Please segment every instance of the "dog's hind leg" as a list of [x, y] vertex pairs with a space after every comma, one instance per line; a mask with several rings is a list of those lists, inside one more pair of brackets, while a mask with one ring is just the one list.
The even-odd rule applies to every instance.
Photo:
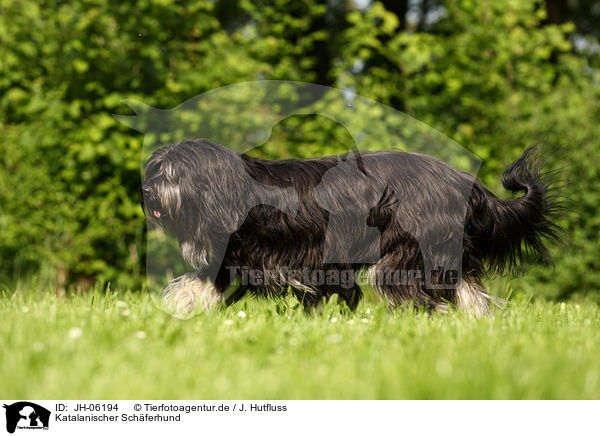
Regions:
[[427, 293], [427, 289], [422, 281], [423, 274], [421, 270], [416, 268], [401, 267], [389, 261], [394, 259], [390, 257], [385, 257], [379, 262], [370, 268], [367, 273], [367, 280], [370, 285], [375, 291], [379, 297], [386, 301], [393, 308], [401, 306], [405, 302], [410, 302], [416, 307], [431, 310], [435, 308], [435, 298]]
[[207, 279], [203, 280], [197, 273], [187, 273], [171, 281], [162, 294], [162, 301], [164, 309], [172, 313], [190, 313], [196, 311], [208, 311], [212, 308], [223, 302], [223, 295], [219, 293], [211, 281]]
[[341, 298], [346, 304], [350, 310], [354, 311], [358, 305], [358, 304], [362, 298], [363, 294], [359, 284], [355, 283], [352, 288], [348, 289], [343, 287], [337, 292]]
[[292, 291], [298, 300], [299, 299], [307, 311], [310, 311], [318, 306], [325, 300], [328, 300], [332, 295], [337, 294], [340, 300], [344, 302], [350, 310], [354, 311], [363, 295], [358, 283], [354, 283], [352, 287], [344, 287], [340, 285], [322, 285], [308, 286], [295, 283], [290, 285]]
[[351, 311], [355, 310], [362, 297], [362, 290], [358, 284], [354, 283], [353, 287], [331, 286], [325, 285], [318, 287], [321, 291], [323, 296], [328, 300], [333, 294], [337, 294], [340, 300], [344, 302]]
[[486, 292], [484, 288], [477, 281], [471, 280], [464, 276], [457, 286], [455, 293], [454, 302], [457, 309], [461, 310], [466, 313], [469, 317], [480, 318], [486, 317], [490, 315], [490, 303], [502, 308], [505, 302], [501, 299], [493, 296]]
[[306, 312], [310, 312], [314, 309], [321, 303], [323, 296], [320, 289], [316, 288], [302, 286], [295, 284], [294, 285], [290, 285], [291, 291], [300, 302], [304, 308]]

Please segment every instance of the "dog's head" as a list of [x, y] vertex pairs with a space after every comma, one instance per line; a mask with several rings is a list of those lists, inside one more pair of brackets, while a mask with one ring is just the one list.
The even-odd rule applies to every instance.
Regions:
[[185, 140], [173, 145], [164, 147], [154, 152], [146, 164], [145, 179], [139, 190], [139, 200], [148, 218], [155, 224], [168, 230], [176, 230], [181, 227], [185, 230], [189, 230], [188, 221], [200, 222], [219, 221], [209, 219], [216, 209], [216, 203], [226, 198], [231, 198], [239, 187], [237, 181], [240, 176], [240, 157], [233, 151], [205, 140]]
[[139, 190], [139, 198], [145, 213], [151, 223], [178, 239], [183, 257], [191, 265], [196, 266], [207, 253], [215, 254], [226, 248], [230, 235], [241, 227], [252, 208], [264, 205], [279, 209], [294, 216], [298, 207], [298, 198], [295, 190], [290, 187], [280, 187], [254, 178], [259, 172], [263, 179], [269, 176], [268, 172], [257, 171], [256, 161], [225, 147], [203, 140], [187, 140], [156, 150], [146, 164], [145, 180]]
[[139, 190], [139, 200], [149, 221], [155, 226], [163, 229], [169, 234], [177, 238], [180, 243], [183, 256], [190, 264], [194, 264], [199, 253], [204, 250], [209, 250], [217, 243], [216, 239], [227, 239], [231, 233], [239, 227], [248, 210], [247, 203], [251, 197], [250, 179], [239, 154], [229, 149], [204, 140], [188, 140], [156, 150], [146, 164], [145, 179]]
[[179, 171], [179, 160], [174, 157], [178, 154], [173, 145], [157, 150], [146, 164], [145, 180], [140, 187], [138, 195], [140, 203], [146, 215], [152, 223], [160, 227], [168, 227], [176, 222], [181, 211], [182, 203], [182, 186], [181, 181], [185, 176], [188, 171]]

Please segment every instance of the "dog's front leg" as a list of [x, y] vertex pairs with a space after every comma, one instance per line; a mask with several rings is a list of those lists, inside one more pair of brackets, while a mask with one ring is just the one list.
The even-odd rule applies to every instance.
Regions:
[[190, 313], [196, 311], [208, 311], [223, 302], [223, 296], [217, 290], [209, 278], [201, 278], [197, 272], [187, 273], [171, 281], [162, 294], [162, 301], [166, 310], [172, 313]]

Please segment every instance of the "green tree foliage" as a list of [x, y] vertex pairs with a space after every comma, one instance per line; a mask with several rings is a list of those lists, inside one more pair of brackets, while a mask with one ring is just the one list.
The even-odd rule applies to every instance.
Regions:
[[[551, 164], [565, 167], [566, 193], [572, 209], [563, 222], [571, 237], [570, 250], [556, 250], [556, 270], [533, 267], [533, 275], [519, 284], [538, 294], [565, 296], [578, 292], [600, 296], [600, 247], [597, 236], [600, 225], [600, 179], [598, 175], [600, 100], [597, 42], [589, 29], [593, 15], [582, 14], [586, 1], [577, 2], [577, 8], [556, 14], [556, 1], [507, 0], [475, 2], [468, 0], [373, 2], [290, 0], [203, 0], [195, 2], [168, 0], [139, 0], [132, 2], [101, 0], [56, 1], [0, 0], [0, 276], [5, 280], [45, 271], [60, 287], [100, 279], [137, 287], [143, 278], [144, 224], [136, 193], [140, 180], [139, 168], [143, 137], [115, 121], [111, 113], [130, 114], [121, 99], [133, 98], [165, 110], [209, 89], [240, 81], [266, 79], [296, 80], [343, 87], [390, 105], [425, 122], [467, 147], [485, 161], [479, 176], [502, 196], [498, 174], [529, 144], [538, 140], [559, 146]], [[322, 117], [293, 117], [281, 123], [258, 153], [270, 157], [328, 154], [349, 148], [347, 131]]]

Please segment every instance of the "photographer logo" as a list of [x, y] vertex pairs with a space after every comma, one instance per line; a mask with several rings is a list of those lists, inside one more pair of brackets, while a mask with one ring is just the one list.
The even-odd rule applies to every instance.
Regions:
[[48, 430], [49, 422], [51, 412], [45, 408], [34, 403], [25, 401], [21, 401], [8, 405], [2, 405], [6, 410], [6, 429], [10, 434], [14, 433], [16, 429], [23, 430], [32, 430], [41, 429]]

